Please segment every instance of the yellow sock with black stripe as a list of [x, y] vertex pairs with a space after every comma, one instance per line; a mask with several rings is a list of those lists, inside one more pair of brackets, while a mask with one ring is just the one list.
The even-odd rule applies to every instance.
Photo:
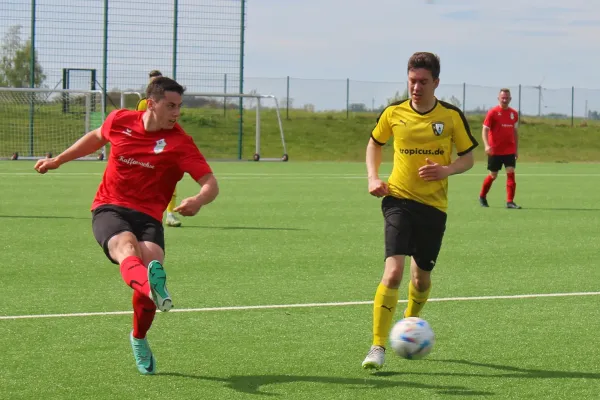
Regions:
[[398, 302], [398, 289], [389, 288], [380, 283], [377, 289], [374, 300], [373, 319], [373, 345], [385, 347]]
[[173, 211], [176, 206], [176, 192], [174, 192], [169, 203], [167, 207], [167, 212], [172, 213], [173, 213]]
[[428, 299], [431, 289], [431, 285], [427, 290], [423, 292], [419, 292], [413, 285], [411, 280], [409, 284], [408, 297], [408, 305], [405, 312], [405, 317], [418, 317], [420, 312], [425, 305]]

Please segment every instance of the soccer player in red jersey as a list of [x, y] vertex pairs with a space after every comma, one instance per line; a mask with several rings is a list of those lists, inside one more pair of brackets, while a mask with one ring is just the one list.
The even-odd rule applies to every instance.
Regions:
[[514, 201], [516, 188], [515, 173], [516, 161], [518, 157], [518, 133], [517, 124], [519, 119], [518, 112], [509, 106], [511, 99], [511, 94], [509, 88], [501, 88], [498, 99], [500, 104], [489, 110], [483, 123], [482, 135], [485, 151], [488, 155], [488, 169], [490, 173], [484, 180], [480, 193], [479, 201], [481, 206], [488, 207], [487, 195], [492, 185], [503, 165], [506, 167], [507, 180], [506, 185], [507, 197], [506, 208], [511, 209], [521, 209]]
[[120, 266], [120, 271], [125, 283], [133, 289], [133, 328], [130, 339], [137, 367], [141, 374], [155, 374], [156, 362], [145, 335], [151, 326], [157, 308], [164, 312], [171, 310], [172, 302], [166, 286], [166, 275], [163, 267], [165, 243], [162, 217], [178, 181], [187, 173], [201, 186], [199, 193], [182, 201], [175, 211], [184, 216], [194, 216], [203, 206], [212, 202], [219, 193], [218, 183], [204, 157], [193, 141], [177, 123], [185, 89], [174, 80], [164, 77], [158, 77], [149, 84], [146, 91], [148, 106], [145, 112], [122, 109], [111, 112], [101, 127], [88, 133], [57, 157], [39, 160], [34, 169], [42, 174], [58, 168], [63, 164], [95, 152], [107, 143], [111, 144], [110, 156], [102, 179], [92, 204], [92, 227], [94, 235], [110, 261]]

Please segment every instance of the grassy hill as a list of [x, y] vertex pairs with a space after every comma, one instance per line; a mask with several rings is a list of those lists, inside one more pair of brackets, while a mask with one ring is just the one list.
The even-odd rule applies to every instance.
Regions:
[[[374, 126], [377, 114], [363, 113], [350, 114], [347, 120], [345, 112], [328, 112], [312, 113], [301, 111], [290, 111], [290, 118], [282, 120], [288, 153], [291, 161], [360, 161], [364, 159], [365, 147], [370, 133]], [[591, 162], [600, 160], [600, 122], [575, 120], [573, 128], [570, 121], [525, 117], [520, 125], [520, 161], [571, 162]], [[237, 118], [231, 115], [227, 118], [202, 115], [195, 110], [185, 110], [181, 123], [208, 155], [235, 153], [237, 149]], [[261, 155], [269, 157], [279, 157], [283, 153], [275, 111], [265, 110], [261, 114]], [[255, 124], [253, 110], [245, 114], [243, 145], [243, 158], [250, 158], [254, 152]], [[481, 143], [482, 116], [467, 116], [473, 135]], [[484, 160], [485, 154], [481, 146], [476, 149], [476, 158]], [[391, 153], [392, 147], [388, 145], [385, 152]]]
[[[281, 117], [290, 161], [363, 161], [366, 144], [377, 117], [376, 113], [351, 113], [347, 116], [346, 112], [308, 112], [300, 110], [290, 110], [289, 118]], [[594, 162], [600, 160], [600, 121], [586, 121], [576, 120], [571, 128], [571, 120], [559, 120], [525, 117], [521, 123], [520, 132], [520, 160], [528, 162]], [[240, 121], [236, 110], [224, 110], [220, 108], [188, 108], [183, 110], [180, 122], [187, 132], [192, 135], [207, 157], [211, 159], [237, 159], [238, 155]], [[83, 134], [83, 114], [63, 115], [59, 107], [46, 107], [43, 112], [35, 112], [34, 151], [37, 156], [50, 152], [57, 154]], [[30, 144], [28, 107], [23, 106], [6, 116], [0, 123], [0, 158], [9, 156], [16, 151], [26, 155], [29, 151]], [[261, 157], [279, 158], [284, 154], [275, 110], [263, 109], [261, 113]], [[242, 159], [251, 159], [255, 151], [256, 114], [254, 110], [246, 110], [243, 117]], [[473, 135], [480, 141], [483, 116], [468, 116]], [[476, 149], [476, 157], [481, 160], [485, 158], [482, 146]], [[386, 158], [391, 152], [393, 146], [385, 146]]]

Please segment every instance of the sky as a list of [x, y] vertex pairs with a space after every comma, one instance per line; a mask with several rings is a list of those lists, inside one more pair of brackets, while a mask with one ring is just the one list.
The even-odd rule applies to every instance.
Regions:
[[[441, 57], [441, 84], [436, 93], [443, 100], [455, 99], [466, 110], [494, 106], [499, 88], [508, 86], [513, 92], [513, 106], [530, 115], [557, 113], [584, 116], [588, 110], [600, 110], [600, 16], [600, 0], [247, 0], [244, 51], [243, 91], [272, 95], [294, 108], [313, 107], [318, 111], [345, 110], [348, 104], [360, 104], [373, 109], [379, 108], [406, 88], [406, 60], [416, 51], [432, 51]], [[173, 71], [174, 0], [163, 0], [148, 8], [146, 0], [109, 0], [107, 89], [143, 90], [149, 69], [160, 69], [166, 76], [174, 76], [192, 92], [239, 92], [240, 0], [179, 0], [177, 71]], [[62, 87], [62, 68], [88, 68], [97, 70], [99, 82], [103, 80], [103, 0], [37, 0], [36, 49], [47, 78], [45, 85], [51, 88]], [[28, 37], [31, 24], [31, 0], [0, 0], [0, 36], [12, 25], [21, 25], [24, 38]], [[72, 75], [71, 87], [88, 88], [89, 73], [82, 72]]]
[[[470, 107], [488, 107], [494, 105], [499, 87], [509, 87], [513, 92], [513, 106], [517, 106], [518, 88], [522, 84], [520, 105], [527, 114], [565, 113], [583, 116], [591, 109], [600, 109], [600, 40], [600, 0], [395, 0], [248, 0], [245, 70], [245, 77], [293, 77], [290, 97], [296, 97], [295, 104], [308, 102], [303, 91], [310, 90], [313, 100], [318, 87], [324, 97], [329, 92], [336, 93], [336, 108], [343, 107], [346, 77], [351, 80], [350, 101], [376, 107], [392, 95], [394, 88], [404, 89], [400, 82], [406, 81], [406, 62], [415, 51], [427, 51], [439, 54], [441, 61], [441, 85], [437, 95], [447, 100], [453, 96]], [[247, 79], [246, 86], [271, 87], [261, 80]], [[394, 86], [387, 84], [358, 84], [353, 81], [394, 82]], [[282, 82], [278, 82], [271, 90], [283, 96]], [[299, 80], [299, 78], [324, 80], [319, 82]], [[576, 88], [573, 105], [571, 89]]]
[[300, 78], [346, 78], [371, 81], [396, 81], [406, 79], [405, 66], [408, 58], [414, 51], [429, 51], [439, 54], [442, 64], [441, 81], [448, 83], [468, 83], [478, 85], [540, 85], [557, 88], [574, 86], [600, 89], [600, 75], [596, 66], [600, 65], [600, 1], [592, 0], [420, 0], [249, 0], [246, 42], [246, 76], [294, 76]]

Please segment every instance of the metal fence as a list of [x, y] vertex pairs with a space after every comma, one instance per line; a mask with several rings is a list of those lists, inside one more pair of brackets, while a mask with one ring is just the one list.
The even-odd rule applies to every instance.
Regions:
[[[150, 69], [158, 69], [181, 82], [191, 92], [250, 93], [276, 96], [280, 101], [285, 116], [289, 118], [290, 110], [304, 110], [308, 112], [337, 111], [342, 118], [358, 112], [376, 112], [393, 100], [405, 95], [406, 82], [373, 82], [344, 79], [325, 80], [284, 77], [278, 78], [244, 77], [244, 39], [247, 5], [245, 0], [171, 0], [151, 3], [141, 0], [1, 0], [0, 8], [0, 86], [115, 91], [144, 91]], [[577, 88], [553, 89], [529, 85], [509, 86], [513, 94], [513, 105], [522, 115], [555, 118], [600, 118], [600, 90]], [[438, 97], [453, 103], [468, 113], [481, 113], [495, 104], [499, 87], [443, 83], [437, 90]], [[239, 112], [243, 116], [244, 101], [238, 98]], [[243, 118], [239, 118], [239, 135], [243, 129]], [[119, 106], [108, 102], [106, 106]]]
[[[7, 55], [12, 64], [0, 63], [0, 86], [114, 90], [143, 90], [147, 84], [149, 71], [155, 69], [183, 83], [191, 92], [211, 92], [225, 90], [231, 93], [241, 93], [243, 89], [243, 50], [246, 10], [246, 0], [171, 0], [160, 2], [150, 2], [139, 0], [1, 0], [0, 5], [0, 58]], [[32, 73], [34, 64], [42, 68], [36, 73]], [[21, 60], [14, 56], [18, 51], [22, 55]], [[19, 65], [23, 58], [27, 63]]]
[[[371, 82], [346, 79], [333, 80], [303, 79], [289, 77], [275, 78], [262, 78], [246, 77], [244, 85], [247, 92], [254, 91], [258, 93], [275, 95], [280, 101], [284, 114], [289, 117], [290, 110], [304, 110], [308, 112], [340, 112], [348, 118], [352, 113], [379, 111], [393, 100], [403, 98], [406, 94], [407, 82]], [[511, 106], [525, 116], [562, 119], [587, 118], [600, 119], [600, 90], [573, 87], [569, 88], [553, 89], [540, 86], [517, 85], [509, 87], [513, 98]], [[463, 84], [441, 84], [435, 92], [438, 98], [452, 103], [467, 113], [483, 114], [491, 107], [497, 104], [497, 99], [500, 87]]]

